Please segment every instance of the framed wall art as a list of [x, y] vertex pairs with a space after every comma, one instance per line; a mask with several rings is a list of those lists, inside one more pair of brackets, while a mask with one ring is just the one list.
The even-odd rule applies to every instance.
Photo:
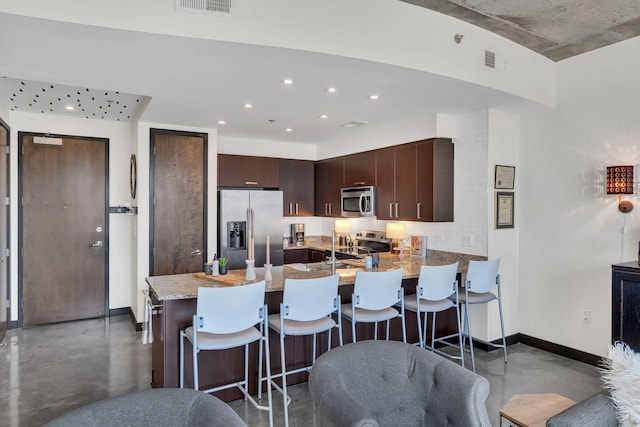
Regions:
[[514, 228], [514, 192], [496, 192], [495, 211], [495, 229], [501, 229]]
[[507, 189], [512, 190], [514, 189], [515, 175], [515, 167], [511, 166], [495, 165], [495, 176], [494, 189]]

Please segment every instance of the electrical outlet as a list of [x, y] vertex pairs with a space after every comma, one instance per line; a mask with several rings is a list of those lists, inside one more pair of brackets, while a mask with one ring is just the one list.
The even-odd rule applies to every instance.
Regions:
[[588, 324], [592, 323], [591, 322], [591, 310], [587, 309], [583, 309], [582, 312], [582, 319], [583, 323]]

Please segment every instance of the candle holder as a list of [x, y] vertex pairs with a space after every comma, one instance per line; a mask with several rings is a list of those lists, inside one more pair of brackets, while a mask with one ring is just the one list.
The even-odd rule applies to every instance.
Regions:
[[265, 275], [264, 277], [265, 281], [272, 281], [272, 274], [271, 270], [272, 264], [264, 264], [265, 271]]
[[255, 264], [255, 260], [247, 260], [245, 261], [247, 265], [245, 277], [246, 280], [254, 280], [256, 279], [256, 275], [254, 266]]

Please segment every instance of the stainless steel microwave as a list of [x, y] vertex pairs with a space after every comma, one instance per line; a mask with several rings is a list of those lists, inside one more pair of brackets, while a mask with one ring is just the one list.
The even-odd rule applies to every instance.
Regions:
[[341, 215], [344, 217], [366, 217], [375, 215], [376, 200], [376, 191], [374, 186], [367, 186], [363, 187], [357, 187], [341, 188]]

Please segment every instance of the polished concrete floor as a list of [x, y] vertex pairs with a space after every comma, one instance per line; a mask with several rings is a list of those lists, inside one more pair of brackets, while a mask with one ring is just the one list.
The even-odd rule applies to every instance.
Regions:
[[[150, 346], [141, 344], [141, 332], [135, 332], [129, 316], [119, 316], [106, 319], [98, 319], [10, 330], [0, 348], [0, 426], [39, 426], [68, 411], [87, 403], [137, 390], [149, 389], [151, 370], [150, 366], [151, 356]], [[477, 372], [489, 379], [491, 390], [486, 406], [494, 426], [499, 425], [499, 410], [514, 394], [556, 392], [578, 401], [600, 391], [600, 382], [597, 368], [520, 344], [508, 347], [509, 363], [504, 365], [501, 351], [486, 352], [478, 351], [476, 355]], [[289, 410], [291, 426], [315, 426], [314, 408], [306, 383], [289, 388], [292, 401]], [[240, 400], [229, 403], [251, 427], [268, 426], [267, 413], [255, 410], [250, 404]], [[283, 425], [282, 396], [274, 392], [275, 425]]]

